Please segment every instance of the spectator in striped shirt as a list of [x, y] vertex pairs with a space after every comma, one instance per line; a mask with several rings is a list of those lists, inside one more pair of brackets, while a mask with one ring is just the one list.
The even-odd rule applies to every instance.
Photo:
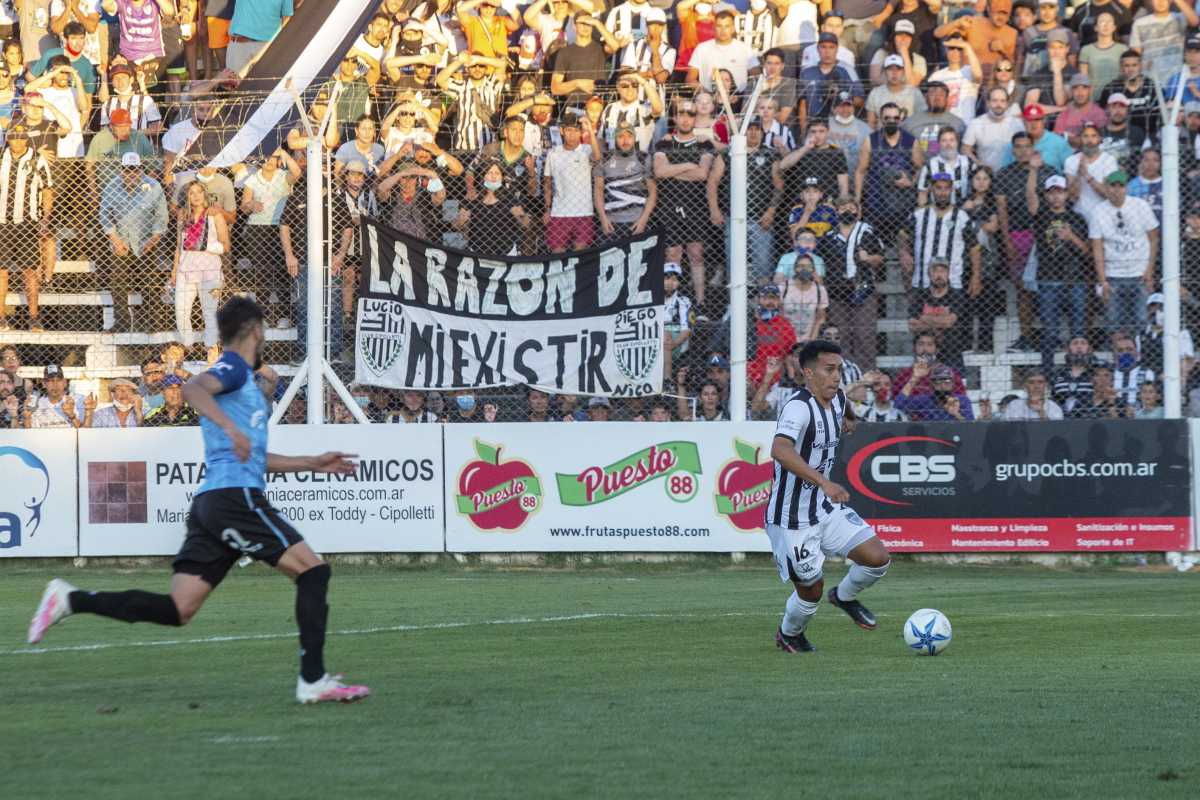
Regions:
[[906, 413], [895, 407], [892, 395], [892, 380], [888, 374], [879, 370], [870, 370], [857, 380], [847, 386], [846, 394], [851, 403], [855, 417], [867, 423], [897, 422], [907, 422], [909, 419]]
[[39, 314], [39, 297], [41, 258], [39, 242], [48, 235], [48, 221], [53, 201], [53, 183], [47, 160], [32, 148], [24, 125], [16, 124], [9, 129], [5, 148], [0, 159], [0, 331], [10, 330], [7, 321], [8, 305], [3, 301], [8, 293], [9, 267], [22, 269], [29, 314], [29, 327], [32, 332], [44, 331]]
[[[471, 53], [461, 53], [437, 74], [436, 84], [450, 96], [455, 105], [454, 125], [451, 142], [451, 150], [477, 150], [492, 140], [503, 87], [505, 62], [502, 58], [494, 58]], [[465, 68], [465, 76], [457, 74]]]

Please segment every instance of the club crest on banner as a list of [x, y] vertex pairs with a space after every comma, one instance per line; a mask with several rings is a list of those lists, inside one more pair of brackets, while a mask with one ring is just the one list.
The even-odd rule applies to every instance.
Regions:
[[363, 299], [359, 325], [359, 348], [366, 366], [377, 375], [382, 375], [392, 366], [402, 351], [404, 332], [404, 306], [398, 302], [382, 300]]
[[629, 381], [640, 381], [646, 378], [659, 362], [662, 346], [662, 328], [659, 308], [649, 307], [621, 312], [614, 319], [612, 338], [618, 369]]

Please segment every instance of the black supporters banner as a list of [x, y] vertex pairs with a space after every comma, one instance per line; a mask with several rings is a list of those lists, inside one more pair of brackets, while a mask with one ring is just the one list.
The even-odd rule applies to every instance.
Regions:
[[578, 252], [529, 258], [484, 256], [415, 239], [371, 218], [362, 220], [363, 251], [356, 328], [356, 381], [363, 384], [420, 390], [495, 387], [525, 384], [551, 392], [621, 397], [660, 394], [662, 386], [663, 301], [663, 244], [656, 232]]

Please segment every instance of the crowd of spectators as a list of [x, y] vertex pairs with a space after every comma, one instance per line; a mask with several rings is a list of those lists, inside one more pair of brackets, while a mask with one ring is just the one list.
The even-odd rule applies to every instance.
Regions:
[[[867, 419], [1028, 419], [1161, 414], [1162, 336], [1159, 233], [1162, 217], [1160, 88], [1171, 94], [1183, 66], [1184, 312], [1189, 326], [1200, 320], [1200, 24], [1189, 0], [1061, 2], [1057, 0], [648, 0], [384, 0], [334, 70], [306, 95], [312, 122], [329, 122], [325, 144], [333, 151], [328, 240], [335, 305], [328, 328], [335, 358], [347, 359], [361, 250], [356, 221], [367, 213], [417, 237], [492, 254], [564, 253], [656, 228], [666, 243], [665, 397], [632, 401], [525, 393], [509, 398], [356, 389], [358, 402], [376, 421], [728, 418], [730, 134], [746, 117], [752, 412], [767, 417], [802, 379], [791, 359], [799, 344], [832, 331], [847, 353], [846, 389]], [[239, 78], [301, 6], [300, 0], [74, 0], [0, 0], [0, 35], [7, 36], [0, 76], [0, 297], [7, 295], [10, 271], [23, 280], [25, 312], [0, 301], [0, 329], [47, 330], [38, 290], [58, 283], [54, 265], [72, 254], [92, 261], [112, 300], [114, 332], [176, 330], [185, 358], [216, 355], [214, 309], [222, 296], [250, 290], [267, 306], [270, 326], [304, 335], [305, 251], [305, 131], [291, 124], [271, 150], [224, 171], [205, 166], [189, 151], [204, 133], [234, 131]], [[65, 404], [51, 363], [36, 413], [5, 411], [13, 425], [58, 414], [74, 424], [149, 424], [138, 388], [113, 381], [111, 414], [87, 397]], [[1007, 349], [1041, 355], [1012, 398], [967, 395], [965, 353]], [[882, 284], [898, 279], [904, 284], [914, 366], [889, 376], [879, 368]], [[1021, 331], [1015, 341], [993, 342], [994, 323], [1013, 304]], [[1185, 384], [1194, 361], [1189, 335], [1182, 352]]]

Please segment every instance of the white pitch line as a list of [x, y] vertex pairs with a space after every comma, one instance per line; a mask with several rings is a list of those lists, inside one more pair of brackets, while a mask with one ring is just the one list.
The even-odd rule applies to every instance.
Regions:
[[[732, 612], [709, 615], [685, 613], [638, 613], [598, 612], [578, 614], [471, 621], [419, 624], [406, 624], [334, 631], [330, 632], [329, 636], [357, 635], [454, 629], [481, 626], [522, 625], [591, 620], [598, 619], [637, 619], [670, 618], [674, 619], [743, 616], [758, 616], [759, 614]], [[0, 656], [19, 655], [33, 655], [64, 652], [83, 652], [122, 648], [155, 647], [284, 639], [291, 639], [297, 636], [296, 631], [285, 633], [276, 633], [214, 636], [197, 638], [120, 642], [110, 642], [52, 647], [31, 647], [0, 651]]]
[[[759, 612], [725, 612], [708, 614], [655, 612], [637, 613], [615, 612], [600, 612], [563, 615], [419, 624], [405, 624], [341, 630], [329, 632], [328, 636], [344, 636], [443, 630], [487, 626], [525, 625], [608, 619], [701, 619], [728, 617], [752, 617], [775, 616], [779, 613], [773, 609]], [[113, 649], [156, 647], [286, 639], [296, 638], [297, 631], [283, 633], [223, 635], [185, 639], [152, 640], [125, 642], [109, 642], [51, 647], [29, 647], [0, 651], [0, 656], [29, 655], [69, 652], [86, 652]], [[1135, 618], [1176, 618], [1193, 616], [1182, 613], [1043, 612], [1039, 613], [1000, 612], [964, 615], [968, 619], [976, 620], [995, 619], [1021, 619], [1087, 617]], [[878, 618], [899, 618], [899, 614], [879, 613]]]

